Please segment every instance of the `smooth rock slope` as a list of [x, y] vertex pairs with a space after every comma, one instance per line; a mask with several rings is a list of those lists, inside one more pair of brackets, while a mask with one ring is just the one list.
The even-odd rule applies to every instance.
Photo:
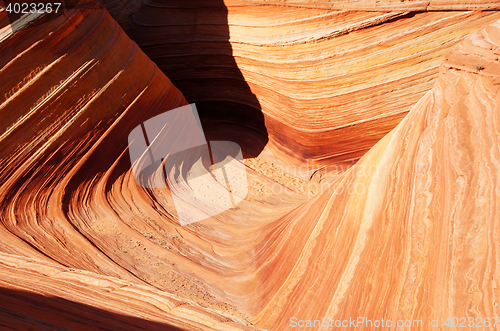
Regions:
[[[444, 55], [465, 36], [500, 18], [498, 3], [490, 1], [459, 2], [430, 1], [221, 1], [180, 1], [146, 0], [134, 16], [129, 34], [147, 54], [184, 94], [189, 102], [208, 103], [206, 112], [213, 116], [221, 116], [240, 124], [251, 125], [262, 132], [261, 125], [248, 122], [248, 117], [264, 116], [269, 143], [261, 156], [268, 160], [279, 159], [288, 164], [306, 164], [310, 167], [351, 164], [398, 124], [415, 103], [434, 85]], [[489, 8], [493, 11], [470, 11]]]
[[[146, 285], [140, 275], [140, 264], [134, 274], [134, 261], [121, 251], [106, 251], [107, 244], [102, 235], [113, 232], [112, 241], [132, 240], [105, 223], [86, 224], [81, 214], [104, 211], [103, 217], [112, 221], [121, 217], [104, 206], [114, 203], [105, 182], [111, 183], [131, 168], [127, 152], [127, 135], [134, 127], [155, 114], [186, 104], [182, 94], [127, 36], [101, 5], [89, 2], [41, 25], [20, 30], [14, 35], [7, 25], [1, 30], [0, 83], [0, 175], [1, 265], [2, 327], [18, 329], [69, 329], [101, 330], [105, 329], [136, 330], [244, 330], [253, 329], [247, 322], [216, 312], [211, 312], [192, 301]], [[85, 229], [93, 225], [99, 226], [99, 233], [94, 236]], [[99, 194], [89, 201], [88, 194], [92, 192]], [[3, 10], [2, 23], [7, 24]]]
[[[0, 31], [0, 274], [0, 325], [16, 329], [235, 330], [288, 330], [292, 317], [301, 320], [364, 318], [374, 320], [423, 320], [414, 330], [428, 330], [428, 319], [454, 317], [498, 317], [500, 242], [498, 195], [500, 191], [500, 22], [496, 12], [423, 13], [359, 30], [394, 31], [393, 53], [403, 52], [404, 39], [415, 39], [405, 47], [420, 47], [429, 52], [429, 64], [443, 53], [438, 79], [418, 65], [416, 58], [405, 65], [393, 59], [374, 69], [366, 63], [353, 77], [368, 69], [382, 101], [353, 109], [387, 118], [385, 93], [382, 72], [408, 77], [408, 86], [416, 86], [419, 76], [426, 83], [414, 90], [401, 88], [400, 100], [389, 95], [394, 109], [409, 107], [408, 98], [424, 94], [398, 124], [363, 155], [359, 161], [312, 198], [302, 187], [301, 179], [286, 174], [264, 156], [275, 151], [275, 163], [304, 157], [305, 146], [276, 142], [278, 135], [328, 148], [330, 133], [312, 130], [298, 136], [285, 119], [286, 110], [268, 108], [256, 85], [239, 66], [219, 67], [207, 57], [206, 71], [188, 70], [186, 63], [200, 64], [197, 54], [166, 56], [178, 75], [185, 69], [187, 77], [207, 74], [199, 87], [209, 88], [199, 101], [210, 112], [203, 123], [212, 136], [227, 117], [225, 132], [253, 133], [245, 148], [249, 194], [237, 207], [203, 221], [181, 227], [169, 189], [145, 189], [136, 184], [129, 159], [127, 139], [130, 130], [156, 114], [187, 104], [185, 97], [97, 3], [90, 3], [42, 24], [13, 33], [5, 25]], [[203, 98], [218, 91], [210, 82], [224, 83], [227, 74], [240, 81], [241, 109], [229, 89], [223, 104]], [[331, 113], [315, 108], [320, 104], [313, 96], [308, 107], [288, 109], [300, 126]], [[440, 15], [443, 29], [428, 28], [436, 21], [429, 19], [426, 32], [407, 22], [426, 19], [427, 15]], [[465, 39], [450, 52], [444, 53], [457, 38], [476, 25], [484, 28]], [[454, 15], [471, 20], [460, 29], [446, 28]], [[233, 46], [225, 41], [212, 47], [223, 49], [229, 62]], [[253, 141], [264, 157], [250, 158]], [[360, 143], [355, 141], [346, 149], [361, 151]], [[365, 35], [370, 45], [379, 33]], [[346, 123], [357, 116], [345, 110]], [[240, 127], [242, 121], [255, 115], [254, 121]], [[355, 330], [372, 329], [368, 324], [359, 324]], [[317, 93], [331, 93], [321, 83]], [[370, 19], [388, 14], [364, 13]], [[352, 49], [353, 65], [361, 60]], [[328, 42], [351, 44], [346, 38]], [[5, 12], [0, 12], [0, 22], [6, 25]], [[420, 31], [416, 34], [404, 34], [407, 28]], [[430, 46], [433, 32], [439, 45]], [[308, 64], [301, 75], [312, 75]], [[266, 144], [261, 124], [270, 136]], [[368, 58], [374, 49], [367, 47], [364, 54]], [[266, 121], [258, 117], [260, 104]], [[371, 131], [358, 128], [360, 134], [369, 135]], [[186, 95], [195, 96], [187, 83]], [[210, 48], [210, 41], [196, 45]], [[220, 33], [219, 27], [204, 33]], [[254, 62], [255, 70], [266, 65]], [[339, 162], [330, 156], [324, 162]], [[201, 11], [195, 20], [205, 19]], [[178, 42], [189, 49], [193, 44]], [[331, 103], [336, 97], [324, 96]]]
[[[269, 284], [280, 283], [265, 309], [260, 311], [257, 324], [273, 329], [284, 329], [289, 325], [291, 315], [303, 320], [330, 317], [338, 321], [358, 316], [373, 320], [423, 320], [422, 326], [411, 329], [429, 330], [428, 320], [438, 318], [442, 326], [448, 317], [472, 317], [476, 321], [499, 316], [499, 290], [496, 284], [498, 274], [500, 227], [497, 205], [500, 186], [500, 126], [500, 22], [496, 22], [469, 37], [449, 54], [440, 68], [440, 75], [432, 90], [421, 99], [400, 124], [377, 144], [327, 191], [294, 211], [294, 221], [283, 225], [288, 237], [280, 237], [266, 249], [276, 255], [273, 272], [267, 271]], [[363, 323], [355, 329], [373, 329]], [[484, 328], [494, 330], [493, 323]]]

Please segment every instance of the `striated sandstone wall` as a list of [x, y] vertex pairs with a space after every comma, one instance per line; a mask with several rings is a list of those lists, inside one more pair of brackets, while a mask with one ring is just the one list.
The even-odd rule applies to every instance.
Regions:
[[[22, 329], [88, 326], [88, 315], [97, 330], [100, 318], [108, 327], [138, 329], [161, 329], [169, 325], [184, 329], [252, 329], [253, 325], [270, 330], [288, 330], [291, 316], [302, 319], [365, 317], [372, 319], [419, 319], [455, 317], [498, 317], [498, 252], [500, 233], [498, 221], [500, 103], [500, 23], [495, 22], [466, 39], [452, 52], [444, 52], [470, 29], [495, 19], [497, 12], [420, 13], [352, 33], [380, 32], [364, 36], [370, 46], [385, 28], [394, 34], [393, 58], [375, 71], [408, 77], [408, 86], [399, 90], [401, 102], [410, 104], [413, 85], [422, 96], [400, 123], [368, 151], [360, 161], [312, 199], [294, 188], [298, 180], [276, 172], [262, 160], [247, 158], [250, 194], [238, 207], [204, 221], [181, 228], [168, 189], [142, 189], [134, 181], [127, 150], [127, 135], [136, 125], [158, 113], [186, 104], [183, 95], [126, 35], [102, 7], [70, 10], [66, 15], [14, 34], [3, 28], [0, 37], [0, 243], [0, 295], [3, 301], [2, 322]], [[229, 92], [223, 106], [208, 99], [204, 103], [218, 126], [226, 115], [236, 131], [241, 120], [259, 114], [261, 104], [270, 141], [262, 154], [288, 150], [288, 158], [301, 158], [307, 149], [294, 142], [299, 139], [327, 147], [318, 132], [307, 134], [277, 119], [290, 115], [298, 128], [314, 120], [328, 128], [328, 120], [321, 122], [320, 112], [271, 109], [250, 79], [247, 86], [240, 84], [241, 98], [233, 98]], [[397, 52], [409, 51], [395, 42], [431, 55], [421, 70], [416, 59], [407, 66], [393, 59]], [[228, 72], [241, 82], [247, 74], [236, 58], [237, 67], [217, 67], [219, 76], [208, 75], [203, 84], [222, 84]], [[169, 57], [179, 74], [183, 67], [193, 77], [204, 72], [197, 66], [190, 71], [180, 60], [199, 65], [186, 54]], [[436, 82], [425, 69], [441, 51], [443, 59]], [[344, 121], [364, 117], [361, 105], [350, 116], [345, 107]], [[381, 73], [370, 83], [383, 89], [389, 84]], [[382, 101], [369, 108], [388, 121]], [[213, 47], [229, 54], [238, 47], [214, 42]], [[229, 113], [240, 100], [246, 100], [243, 115]], [[356, 136], [346, 151], [361, 153], [361, 144]], [[347, 34], [326, 41], [352, 45]], [[365, 59], [373, 52], [384, 55], [383, 48], [366, 48]], [[326, 84], [317, 86], [318, 92], [332, 98]], [[461, 25], [449, 19], [457, 15], [470, 21]], [[278, 132], [296, 144], [278, 143]], [[301, 75], [311, 75], [314, 66], [308, 64]], [[375, 120], [366, 121], [381, 138]], [[205, 66], [211, 68], [217, 56], [210, 55]], [[67, 305], [75, 308], [70, 320]], [[433, 47], [428, 33], [438, 39]], [[219, 28], [203, 32], [218, 35]], [[419, 33], [401, 33], [414, 27]], [[404, 25], [418, 19], [419, 25]], [[198, 90], [187, 88], [186, 96]], [[420, 88], [416, 76], [425, 82]], [[311, 104], [323, 104], [312, 98]], [[204, 18], [201, 11], [195, 20]], [[367, 128], [360, 133], [369, 136]]]
[[[270, 292], [275, 291], [255, 307], [267, 304], [266, 309], [260, 309], [256, 324], [273, 329], [286, 329], [292, 316], [305, 320], [326, 316], [341, 320], [359, 316], [374, 320], [423, 320], [423, 327], [411, 329], [428, 330], [428, 318], [439, 319], [441, 328], [447, 317], [491, 319], [499, 314], [498, 300], [500, 293], [495, 281], [500, 277], [498, 270], [500, 228], [497, 204], [500, 187], [500, 87], [500, 22], [497, 21], [464, 41], [447, 56], [440, 68], [440, 75], [432, 90], [420, 100], [401, 123], [378, 143], [330, 188], [315, 199], [294, 211], [293, 222], [281, 222], [280, 233], [288, 233], [266, 248], [277, 257], [274, 264], [261, 271]], [[363, 324], [355, 330], [372, 329]], [[280, 283], [279, 289], [269, 284]], [[487, 329], [495, 329], [492, 324]]]
[[500, 18], [498, 11], [473, 12], [476, 5], [498, 10], [498, 3], [490, 1], [452, 5], [442, 1], [433, 5], [436, 12], [425, 11], [424, 2], [376, 1], [345, 2], [297, 1], [192, 1], [188, 4], [181, 1], [145, 0], [136, 15], [129, 34], [183, 92], [189, 102], [230, 102], [208, 112], [215, 116], [221, 111], [227, 119], [231, 113], [243, 116], [243, 120], [233, 116], [236, 122], [248, 124], [247, 118], [263, 114], [269, 143], [261, 155], [265, 160], [286, 159], [288, 164], [308, 161], [310, 165], [329, 165], [355, 161], [401, 121], [410, 108], [434, 85], [443, 56], [465, 36]]

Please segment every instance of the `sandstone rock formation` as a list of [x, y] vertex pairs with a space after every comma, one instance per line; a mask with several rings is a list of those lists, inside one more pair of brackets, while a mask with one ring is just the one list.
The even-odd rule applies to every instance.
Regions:
[[[380, 22], [354, 34], [365, 34], [366, 45], [354, 49], [347, 34], [313, 44], [263, 46], [247, 45], [248, 58], [237, 55], [236, 44], [221, 40], [177, 44], [178, 55], [166, 53], [164, 61], [182, 85], [182, 70], [186, 70], [186, 96], [197, 97], [189, 82], [205, 75], [199, 86], [209, 90], [199, 98], [208, 111], [203, 125], [209, 136], [234, 135], [245, 147], [249, 194], [236, 208], [185, 227], [180, 226], [169, 189], [143, 189], [135, 183], [127, 150], [127, 136], [132, 129], [154, 115], [186, 104], [185, 97], [126, 34], [103, 8], [91, 5], [74, 9], [50, 21], [14, 33], [6, 27], [5, 13], [0, 11], [0, 128], [0, 325], [16, 329], [233, 330], [287, 330], [293, 317], [299, 320], [364, 318], [374, 320], [423, 320], [420, 330], [428, 330], [428, 318], [465, 317], [498, 317], [499, 239], [497, 196], [500, 189], [500, 88], [500, 23], [497, 12], [423, 13], [390, 21], [390, 13], [326, 13], [319, 7], [288, 12], [293, 22], [309, 23], [309, 10], [316, 11], [316, 18], [335, 16], [346, 25], [357, 23], [360, 16]], [[278, 155], [273, 161], [285, 163], [309, 156], [334, 164], [359, 155], [394, 125], [357, 163], [312, 198], [301, 188], [302, 180], [280, 171], [266, 153]], [[325, 107], [355, 93], [360, 104], [329, 114]], [[334, 45], [346, 45], [342, 60], [352, 64], [352, 77], [331, 52]], [[329, 146], [336, 133], [349, 142], [337, 160], [331, 153], [344, 145]], [[225, 54], [209, 53], [202, 71], [196, 49], [210, 50], [211, 45]], [[455, 41], [481, 25], [487, 26], [460, 43], [452, 52], [444, 53]], [[335, 72], [344, 80], [344, 91], [329, 93]], [[340, 134], [334, 123], [352, 124], [357, 121], [368, 124]], [[219, 17], [222, 13], [198, 11], [195, 21]], [[259, 18], [252, 8], [233, 7], [230, 11]], [[212, 83], [236, 87], [222, 97]], [[279, 91], [282, 109], [274, 106], [269, 90]], [[160, 53], [157, 36], [151, 35], [151, 44], [142, 47]], [[317, 59], [304, 59], [307, 45], [314, 48]], [[316, 83], [305, 78], [313, 76], [314, 64], [323, 78]], [[392, 83], [395, 88], [403, 84], [396, 94], [382, 97]], [[273, 70], [271, 57], [279, 64], [282, 58], [294, 57]], [[404, 108], [425, 93], [406, 116]], [[441, 61], [438, 80], [433, 80], [436, 62]], [[223, 29], [203, 30], [214, 38]], [[229, 58], [233, 49], [240, 71]], [[229, 67], [216, 66], [221, 56]], [[196, 36], [184, 26], [177, 31]], [[458, 16], [467, 22], [451, 24]], [[355, 52], [365, 53], [366, 64]], [[389, 61], [370, 55], [388, 55]], [[355, 329], [372, 329], [363, 323]], [[370, 137], [351, 137], [354, 132]], [[254, 49], [269, 49], [267, 55]], [[260, 108], [267, 118], [259, 118]]]
[[[248, 118], [263, 114], [269, 140], [263, 157], [267, 160], [286, 159], [288, 164], [306, 162], [311, 166], [339, 164], [356, 160], [399, 123], [414, 104], [432, 87], [444, 55], [465, 36], [500, 18], [498, 11], [473, 12], [449, 10], [498, 9], [498, 3], [493, 1], [455, 2], [435, 1], [244, 1], [240, 0], [216, 1], [177, 1], [147, 0], [135, 15], [129, 34], [147, 54], [185, 95], [187, 100], [198, 104], [218, 101], [218, 108], [207, 106], [207, 111], [214, 117], [221, 112], [224, 119], [235, 113], [242, 117], [234, 120], [248, 124]], [[258, 122], [255, 130], [263, 131]], [[338, 11], [343, 9], [363, 11]]]
[[[272, 0], [258, 0], [251, 3], [257, 5], [281, 5], [285, 4], [288, 6], [298, 8], [311, 8], [311, 7], [328, 9], [345, 10], [379, 11], [379, 10], [388, 11], [398, 10], [399, 11], [437, 11], [460, 10], [499, 10], [500, 6], [497, 2], [489, 0], [476, 0], [463, 2], [446, 0], [429, 0], [425, 1], [399, 0], [358, 0], [354, 1], [350, 0], [335, 0], [331, 1], [317, 0], [288, 0], [284, 1]], [[236, 6], [248, 5], [248, 2], [244, 0], [227, 0], [228, 4]]]
[[[293, 223], [281, 224], [289, 237], [273, 244], [267, 251], [286, 251], [287, 255], [277, 259], [276, 264], [290, 267], [273, 271], [270, 283], [285, 279], [269, 304], [259, 315], [259, 325], [283, 330], [289, 323], [290, 315], [303, 320], [328, 316], [341, 320], [353, 316], [362, 316], [371, 319], [424, 320], [423, 330], [428, 329], [428, 318], [444, 320], [448, 317], [497, 317], [499, 290], [495, 284], [498, 278], [499, 216], [496, 206], [498, 199], [500, 164], [499, 135], [500, 103], [500, 22], [496, 22], [467, 39], [448, 55], [440, 68], [440, 76], [433, 89], [420, 100], [400, 124], [377, 144], [327, 191], [294, 211]], [[324, 305], [303, 304], [313, 302], [319, 294]], [[304, 248], [298, 251], [291, 250], [291, 246]], [[301, 300], [292, 300], [299, 292]], [[293, 266], [285, 261], [294, 261]]]
[[0, 303], [2, 319], [0, 323], [2, 327], [18, 330], [46, 330], [50, 329], [81, 330], [224, 330], [258, 330], [242, 320], [207, 309], [150, 286], [142, 285], [95, 273], [72, 269], [53, 263], [0, 253]]
[[105, 6], [109, 12], [112, 17], [120, 24], [124, 31], [128, 31], [129, 27], [132, 22], [132, 18], [134, 13], [138, 10], [141, 4], [141, 0], [104, 0], [100, 2], [102, 2]]

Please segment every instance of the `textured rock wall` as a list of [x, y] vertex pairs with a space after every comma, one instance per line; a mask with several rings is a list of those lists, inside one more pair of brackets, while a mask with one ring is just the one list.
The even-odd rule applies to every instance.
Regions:
[[2, 327], [8, 327], [17, 330], [62, 330], [170, 330], [174, 331], [189, 330], [258, 330], [242, 320], [205, 309], [191, 302], [187, 302], [171, 294], [146, 285], [125, 281], [115, 278], [94, 273], [71, 269], [53, 263], [0, 253], [0, 272], [2, 276], [0, 282], [0, 306], [2, 310]]
[[[23, 329], [38, 328], [57, 329], [64, 327], [71, 329], [163, 329], [175, 326], [185, 330], [254, 330], [246, 321], [223, 313], [225, 303], [221, 303], [210, 294], [202, 293], [195, 280], [181, 267], [173, 268], [180, 262], [167, 256], [179, 234], [170, 226], [156, 227], [162, 239], [153, 238], [144, 220], [157, 213], [149, 198], [137, 205], [150, 211], [129, 210], [128, 204], [146, 197], [148, 193], [137, 187], [132, 177], [129, 188], [122, 187], [120, 178], [131, 173], [127, 144], [127, 136], [134, 127], [155, 115], [186, 104], [183, 95], [125, 34], [121, 28], [101, 6], [88, 3], [37, 26], [16, 30], [2, 28], [0, 60], [0, 207], [1, 292], [3, 305], [2, 325]], [[175, 210], [165, 202], [165, 221], [175, 222]], [[43, 296], [54, 296], [62, 299], [44, 301]], [[207, 308], [210, 304], [219, 308], [218, 313]], [[2, 23], [8, 24], [2, 11]], [[152, 299], [159, 306], [150, 306]], [[150, 282], [156, 287], [144, 286]], [[131, 292], [123, 291], [129, 285]], [[159, 193], [170, 195], [168, 190]]]
[[[336, 0], [332, 1], [310, 0], [286, 0], [282, 1], [270, 0], [260, 0], [256, 1], [252, 1], [251, 4], [262, 5], [281, 5], [286, 4], [287, 6], [299, 8], [308, 8], [312, 7], [339, 10], [351, 10], [374, 11], [382, 10], [385, 11], [435, 11], [458, 10], [496, 10], [500, 9], [498, 2], [489, 0], [458, 1], [446, 0], [426, 0], [428, 1], [400, 0]], [[239, 6], [249, 5], [250, 2], [245, 0], [226, 0], [225, 3], [232, 5], [241, 5]]]
[[[291, 316], [303, 320], [329, 317], [342, 320], [357, 316], [373, 319], [422, 319], [426, 331], [428, 318], [498, 316], [498, 251], [500, 234], [498, 225], [500, 92], [500, 22], [492, 24], [464, 40], [453, 52], [444, 52], [470, 29], [492, 21], [497, 13], [421, 13], [325, 40], [352, 46], [351, 33], [379, 32], [363, 36], [371, 46], [384, 29], [393, 33], [395, 47], [365, 48], [365, 59], [374, 51], [378, 62], [386, 49], [396, 53], [424, 48], [419, 59], [429, 52], [428, 61], [408, 60], [411, 67], [392, 59], [375, 71], [408, 78], [408, 84], [398, 92], [403, 103], [425, 93], [401, 122], [366, 153], [357, 163], [312, 199], [297, 188], [299, 180], [279, 172], [262, 159], [246, 159], [250, 195], [237, 207], [204, 221], [181, 227], [168, 189], [143, 189], [135, 184], [127, 149], [127, 135], [135, 126], [158, 113], [186, 104], [182, 94], [127, 36], [104, 9], [91, 7], [72, 10], [50, 21], [15, 33], [0, 29], [0, 252], [0, 287], [2, 323], [19, 328], [98, 328], [100, 319], [112, 328], [159, 329], [172, 325], [184, 329], [252, 329], [253, 325], [270, 330], [288, 330]], [[279, 118], [295, 118], [297, 128], [316, 119], [321, 128], [320, 111], [293, 111], [266, 110], [256, 82], [241, 80], [250, 73], [231, 65], [217, 67], [202, 84], [223, 84], [227, 73], [235, 76], [242, 94], [237, 98], [227, 91], [225, 104], [202, 99], [215, 136], [225, 117], [233, 131], [259, 132], [260, 118], [240, 129], [241, 121], [259, 113], [256, 102], [263, 106], [270, 142], [262, 154], [289, 149], [289, 158], [302, 158], [303, 146], [277, 142], [278, 132], [292, 141], [302, 140], [328, 147], [317, 132], [308, 136]], [[168, 55], [179, 75], [183, 67], [193, 77], [205, 72], [187, 55]], [[203, 49], [223, 50], [229, 59], [234, 46], [203, 39]], [[424, 69], [443, 51], [438, 79], [432, 83], [433, 70]], [[361, 90], [359, 79], [364, 68], [355, 72], [345, 91]], [[367, 108], [389, 121], [382, 101]], [[302, 51], [283, 48], [283, 56], [306, 56], [306, 42]], [[345, 107], [344, 122], [363, 117], [361, 105], [350, 116]], [[381, 73], [370, 84], [384, 88], [389, 84]], [[327, 85], [317, 85], [318, 92], [333, 103]], [[229, 113], [242, 100], [247, 100], [242, 114]], [[301, 75], [311, 75], [315, 62], [307, 62]], [[362, 151], [358, 137], [345, 149]], [[206, 65], [207, 71], [218, 57], [210, 53]], [[215, 39], [222, 30], [202, 30]], [[382, 137], [373, 119], [368, 127]], [[452, 17], [462, 17], [466, 23], [452, 23]], [[354, 126], [367, 137], [371, 131]], [[75, 307], [70, 319], [67, 306]], [[416, 28], [418, 34], [402, 33]], [[271, 90], [278, 80], [269, 80]], [[201, 11], [194, 19], [205, 19]], [[182, 64], [192, 63], [192, 71]], [[416, 76], [424, 80], [420, 88]], [[426, 84], [434, 85], [426, 94]], [[189, 48], [192, 43], [177, 42]], [[321, 103], [312, 97], [311, 105]], [[327, 60], [332, 48], [326, 47]], [[352, 63], [357, 63], [353, 48]]]
[[[497, 286], [499, 255], [499, 212], [497, 208], [500, 169], [499, 128], [500, 120], [500, 23], [496, 22], [465, 40], [447, 56], [440, 68], [440, 75], [432, 90], [421, 99], [399, 125], [378, 143], [328, 190], [312, 201], [298, 208], [289, 219], [295, 220], [281, 223], [280, 233], [288, 233], [266, 247], [276, 257], [274, 265], [261, 272], [267, 284], [280, 283], [280, 287], [269, 298], [265, 309], [259, 311], [258, 324], [274, 329], [286, 329], [292, 316], [305, 320], [327, 316], [337, 320], [359, 316], [374, 320], [423, 320], [423, 327], [413, 329], [429, 330], [428, 318], [439, 319], [442, 326], [447, 317], [488, 318], [499, 316], [498, 299], [500, 293]], [[364, 324], [357, 329], [372, 329]], [[303, 247], [296, 252], [291, 247]]]
[[[239, 121], [249, 124], [246, 118], [263, 114], [269, 143], [261, 156], [267, 159], [288, 159], [288, 163], [310, 160], [309, 164], [331, 165], [356, 160], [388, 132], [397, 125], [409, 110], [434, 84], [443, 55], [465, 36], [500, 18], [499, 12], [449, 11], [457, 6], [461, 9], [473, 9], [474, 4], [455, 6], [441, 2], [435, 5], [427, 4], [447, 11], [435, 12], [416, 12], [424, 2], [376, 1], [350, 2], [290, 1], [270, 2], [230, 1], [193, 1], [188, 4], [179, 1], [145, 0], [136, 15], [129, 34], [183, 92], [189, 102], [230, 101], [230, 105], [222, 104], [224, 115], [237, 113], [245, 118]], [[477, 2], [477, 6], [496, 8], [499, 4], [491, 2]], [[206, 111], [215, 116], [222, 110], [210, 108]], [[338, 11], [344, 7], [360, 11]], [[367, 11], [380, 7], [380, 12]]]
[[[125, 152], [127, 145], [127, 135], [135, 126], [152, 115], [185, 104], [184, 97], [128, 37], [104, 9], [74, 10], [39, 27], [30, 28], [6, 37], [2, 43], [0, 101], [1, 126], [0, 201], [4, 229], [12, 233], [2, 241], [2, 250], [26, 255], [25, 250], [43, 250], [45, 254], [65, 265], [114, 273], [124, 273], [109, 266], [109, 259], [80, 238], [79, 233], [69, 221], [73, 212], [70, 203], [82, 183], [102, 177], [105, 173], [118, 175], [130, 167]], [[21, 240], [29, 244], [16, 245]]]

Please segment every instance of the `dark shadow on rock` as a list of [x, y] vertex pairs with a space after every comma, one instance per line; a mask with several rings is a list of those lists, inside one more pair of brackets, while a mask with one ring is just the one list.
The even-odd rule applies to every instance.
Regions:
[[87, 331], [98, 330], [114, 330], [129, 331], [136, 330], [181, 331], [185, 329], [171, 325], [115, 313], [57, 297], [51, 297], [25, 291], [4, 288], [0, 288], [0, 330], [83, 330]]
[[257, 156], [268, 142], [268, 136], [260, 103], [249, 87], [235, 61], [229, 40], [228, 11], [222, 0], [198, 0], [189, 2], [178, 0], [151, 0], [143, 3], [134, 17], [129, 35], [172, 81], [190, 103], [196, 103], [202, 125], [208, 140], [223, 140], [236, 142], [240, 145], [245, 156]]

